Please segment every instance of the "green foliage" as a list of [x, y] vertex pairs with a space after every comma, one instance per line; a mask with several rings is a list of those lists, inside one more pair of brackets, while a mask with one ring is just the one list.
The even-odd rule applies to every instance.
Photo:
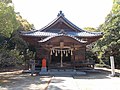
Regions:
[[0, 67], [4, 67], [15, 66], [21, 64], [22, 64], [23, 61], [20, 55], [19, 56], [19, 51], [15, 50], [12, 50], [0, 49]]
[[17, 14], [17, 19], [19, 23], [20, 26], [19, 26], [18, 30], [28, 31], [34, 28], [34, 25], [29, 23], [26, 19], [23, 19], [21, 15], [18, 13]]
[[12, 3], [12, 0], [0, 0], [0, 2], [7, 4]]
[[92, 27], [85, 27], [84, 29], [91, 32], [96, 32], [98, 30]]
[[[87, 45], [86, 58], [87, 60], [92, 61], [96, 63], [99, 63], [98, 57], [96, 56], [96, 52], [94, 52], [92, 48], [95, 44], [96, 43], [92, 43], [89, 45]], [[85, 27], [84, 29], [90, 32], [97, 32], [97, 29], [96, 29], [92, 27]]]
[[18, 21], [16, 19], [16, 15], [14, 11], [14, 8], [11, 6], [5, 3], [1, 2], [0, 3], [0, 34], [4, 35], [6, 37], [10, 37], [13, 32], [13, 31], [17, 30], [18, 26]]
[[114, 2], [113, 7], [111, 11], [106, 18], [105, 22], [101, 25], [99, 26], [98, 31], [103, 32], [104, 34], [104, 35], [94, 46], [93, 51], [98, 53], [99, 56], [98, 56], [102, 61], [106, 61], [109, 62], [109, 58], [111, 54], [115, 56], [115, 60], [116, 66], [119, 66], [120, 68], [120, 63], [117, 62], [120, 62], [120, 58], [119, 60], [120, 54], [120, 4], [115, 1], [119, 1], [118, 0], [114, 0]]
[[20, 65], [27, 63], [25, 62], [28, 61], [27, 64], [29, 61], [29, 59], [34, 58], [35, 55], [34, 51], [30, 51], [29, 49], [29, 45], [19, 36], [19, 31], [22, 30], [26, 31], [31, 30], [34, 26], [31, 24], [26, 20], [21, 17], [20, 14], [15, 13], [14, 11], [14, 7], [12, 3], [12, 0], [0, 0], [0, 67], [6, 67]]

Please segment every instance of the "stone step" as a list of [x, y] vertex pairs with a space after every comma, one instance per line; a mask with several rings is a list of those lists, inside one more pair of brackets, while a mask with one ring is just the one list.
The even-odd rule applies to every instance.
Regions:
[[53, 70], [55, 71], [48, 71], [48, 74], [53, 75], [86, 75], [86, 72], [82, 71], [71, 70], [67, 71], [59, 70], [61, 71], [57, 70]]
[[56, 72], [58, 71], [65, 72], [63, 71], [70, 72], [74, 71], [74, 69], [50, 69], [49, 71], [53, 72], [57, 71]]

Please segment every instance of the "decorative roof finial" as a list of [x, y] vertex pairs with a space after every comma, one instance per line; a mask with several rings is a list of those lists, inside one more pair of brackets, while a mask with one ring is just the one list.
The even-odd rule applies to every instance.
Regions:
[[64, 16], [64, 12], [63, 14], [62, 11], [60, 11], [57, 16]]

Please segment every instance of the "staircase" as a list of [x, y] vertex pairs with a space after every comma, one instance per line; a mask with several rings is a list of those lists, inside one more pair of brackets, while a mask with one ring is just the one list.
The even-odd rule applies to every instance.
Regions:
[[67, 74], [67, 76], [80, 75], [86, 75], [86, 72], [82, 71], [77, 71], [73, 69], [52, 69], [48, 70], [48, 73], [51, 75], [57, 76], [55, 75], [62, 76], [66, 76]]

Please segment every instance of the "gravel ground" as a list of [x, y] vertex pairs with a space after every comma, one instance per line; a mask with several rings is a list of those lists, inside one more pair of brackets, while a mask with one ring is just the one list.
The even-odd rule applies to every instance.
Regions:
[[83, 76], [79, 77], [81, 76], [75, 76], [74, 79], [75, 83], [78, 88], [78, 90], [120, 90], [120, 77], [110, 77], [110, 72], [107, 72], [103, 71], [105, 72], [95, 73], [90, 73], [89, 75]]
[[65, 75], [61, 75], [63, 76], [58, 75], [54, 76], [51, 81], [48, 87], [48, 90], [120, 90], [120, 77], [110, 77], [110, 72], [108, 69], [107, 71], [103, 69], [99, 69], [98, 72], [92, 72], [88, 71], [86, 75], [76, 75], [72, 76], [68, 75], [69, 76]]
[[47, 88], [49, 81], [50, 83], [51, 77], [49, 76], [42, 76], [44, 77], [40, 76], [32, 76], [29, 74], [23, 74], [13, 75], [15, 74], [7, 75], [9, 74], [3, 76], [2, 74], [0, 77], [0, 90], [45, 90]]
[[[99, 69], [99, 72], [87, 72], [87, 74], [83, 76], [84, 75], [80, 76], [76, 75], [74, 76], [66, 75], [54, 76], [54, 78], [50, 76], [32, 76], [29, 74], [23, 74], [17, 73], [18, 74], [11, 73], [13, 74], [7, 73], [0, 73], [0, 90], [47, 90], [47, 86], [48, 88], [48, 90], [79, 90], [120, 90], [120, 77], [111, 77], [109, 76], [110, 72], [110, 68], [109, 70], [101, 68], [96, 68]], [[118, 74], [119, 76], [119, 70], [117, 70]], [[51, 81], [51, 79], [54, 79], [54, 81]], [[52, 86], [52, 87], [50, 86], [51, 84]], [[68, 89], [66, 88], [69, 87]], [[70, 87], [71, 85], [71, 89]], [[65, 87], [62, 87], [63, 86]]]
[[76, 84], [77, 87], [78, 85], [78, 90], [120, 90], [120, 78], [106, 78], [102, 79], [74, 79]]

